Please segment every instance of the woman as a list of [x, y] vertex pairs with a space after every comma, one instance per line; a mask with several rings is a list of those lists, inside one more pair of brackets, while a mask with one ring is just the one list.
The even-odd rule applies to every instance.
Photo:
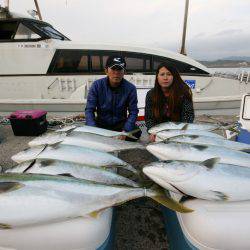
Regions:
[[[192, 123], [194, 119], [194, 111], [193, 107], [192, 94], [191, 90], [188, 85], [184, 83], [175, 67], [169, 64], [165, 63], [161, 63], [158, 67], [156, 72], [155, 87], [149, 91], [146, 96], [145, 113], [145, 122], [148, 131], [152, 127], [160, 123], [169, 121], [176, 122], [185, 122]], [[155, 135], [150, 135], [149, 139], [151, 142], [155, 141]]]

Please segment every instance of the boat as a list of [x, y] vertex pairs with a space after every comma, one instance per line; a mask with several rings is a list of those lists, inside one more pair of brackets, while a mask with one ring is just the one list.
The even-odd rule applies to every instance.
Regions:
[[148, 90], [154, 86], [156, 68], [162, 62], [169, 62], [176, 66], [185, 82], [189, 85], [193, 92], [194, 106], [196, 114], [223, 114], [227, 115], [238, 114], [242, 95], [250, 91], [249, 77], [236, 79], [214, 76], [208, 68], [189, 57], [176, 53], [161, 49], [144, 48], [140, 47], [125, 45], [99, 44], [87, 44], [74, 42], [58, 31], [49, 23], [33, 18], [10, 13], [0, 20], [0, 114], [4, 115], [19, 109], [43, 109], [52, 114], [78, 114], [84, 112], [88, 91], [93, 81], [105, 76], [104, 69], [107, 57], [113, 54], [119, 54], [125, 57], [127, 64], [127, 69], [125, 78], [135, 84], [138, 92], [138, 106], [140, 111], [139, 116], [144, 116], [145, 96]]

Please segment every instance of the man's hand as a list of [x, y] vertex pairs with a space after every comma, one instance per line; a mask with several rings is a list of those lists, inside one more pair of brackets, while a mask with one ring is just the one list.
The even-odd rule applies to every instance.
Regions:
[[127, 139], [126, 138], [126, 136], [124, 135], [122, 135], [118, 137], [118, 139], [123, 140]]
[[156, 136], [157, 135], [150, 134], [149, 137], [149, 141], [151, 142], [155, 142]]

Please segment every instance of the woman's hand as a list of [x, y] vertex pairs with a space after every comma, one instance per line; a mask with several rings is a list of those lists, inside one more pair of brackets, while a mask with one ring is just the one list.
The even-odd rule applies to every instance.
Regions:
[[157, 135], [151, 134], [149, 136], [149, 141], [151, 142], [155, 142], [156, 136]]

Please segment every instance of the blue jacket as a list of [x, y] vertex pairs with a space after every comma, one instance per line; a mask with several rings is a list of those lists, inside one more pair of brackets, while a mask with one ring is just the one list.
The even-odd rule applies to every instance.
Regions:
[[[124, 79], [122, 81], [120, 85], [116, 88], [111, 89], [108, 82], [108, 77], [107, 77], [94, 81], [91, 87], [88, 94], [87, 103], [85, 110], [86, 121], [86, 125], [93, 126], [103, 125], [106, 126], [111, 126], [116, 125], [122, 122], [125, 122], [124, 127], [124, 131], [132, 131], [134, 128], [138, 113], [138, 109], [137, 102], [138, 104], [136, 87], [131, 83]], [[96, 118], [94, 112], [97, 112], [97, 116]], [[130, 113], [127, 116], [127, 110]]]

